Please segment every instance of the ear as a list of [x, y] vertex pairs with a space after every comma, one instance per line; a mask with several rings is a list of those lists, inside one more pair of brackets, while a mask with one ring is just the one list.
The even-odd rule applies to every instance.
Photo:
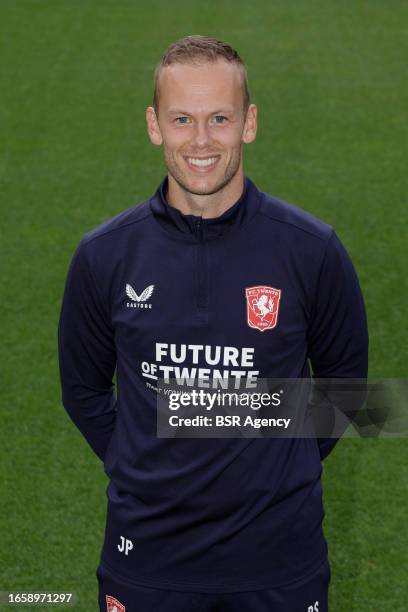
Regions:
[[160, 129], [157, 117], [154, 108], [150, 106], [146, 111], [146, 117], [147, 129], [149, 137], [152, 143], [153, 144], [158, 146], [162, 144], [163, 140]]
[[243, 132], [242, 137], [242, 142], [248, 144], [254, 141], [256, 137], [257, 127], [257, 108], [255, 104], [251, 104], [247, 111]]

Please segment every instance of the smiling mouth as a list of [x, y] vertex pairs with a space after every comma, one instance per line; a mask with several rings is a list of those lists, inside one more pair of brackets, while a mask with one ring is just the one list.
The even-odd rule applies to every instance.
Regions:
[[221, 156], [213, 156], [211, 157], [202, 158], [194, 157], [184, 157], [185, 160], [190, 168], [195, 171], [200, 173], [204, 173], [209, 172], [215, 168]]

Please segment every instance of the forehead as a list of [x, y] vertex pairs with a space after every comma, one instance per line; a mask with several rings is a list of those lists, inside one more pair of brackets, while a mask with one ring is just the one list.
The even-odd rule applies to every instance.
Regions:
[[176, 63], [162, 69], [159, 76], [158, 83], [160, 102], [160, 107], [169, 111], [173, 108], [183, 108], [187, 105], [192, 108], [208, 107], [213, 105], [220, 108], [224, 106], [235, 108], [241, 107], [243, 101], [242, 84], [242, 74], [240, 68], [235, 64], [221, 59], [214, 62], [205, 62], [197, 64], [186, 64]]

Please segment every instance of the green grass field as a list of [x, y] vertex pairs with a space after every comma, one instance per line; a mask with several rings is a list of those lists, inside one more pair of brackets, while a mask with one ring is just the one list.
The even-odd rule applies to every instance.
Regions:
[[[151, 147], [145, 131], [144, 112], [151, 99], [152, 72], [163, 50], [171, 41], [188, 34], [202, 33], [224, 39], [238, 49], [248, 65], [251, 94], [259, 109], [259, 137], [246, 151], [246, 172], [263, 190], [301, 206], [333, 225], [353, 258], [365, 296], [370, 326], [370, 377], [406, 377], [407, 229], [407, 43], [408, 4], [400, 0], [374, 0], [222, 1], [195, 4], [181, 0], [140, 2], [128, 0], [0, 0], [0, 38], [1, 320], [0, 591], [42, 590], [77, 593], [79, 612], [96, 611], [97, 586], [95, 573], [104, 531], [106, 478], [101, 466], [66, 415], [61, 405], [56, 348], [57, 322], [66, 272], [72, 253], [84, 233], [108, 217], [150, 196], [165, 172], [160, 150]], [[403, 438], [386, 440], [350, 439], [341, 441], [324, 466], [326, 512], [325, 526], [332, 566], [331, 612], [395, 612], [408, 610], [408, 442]]]

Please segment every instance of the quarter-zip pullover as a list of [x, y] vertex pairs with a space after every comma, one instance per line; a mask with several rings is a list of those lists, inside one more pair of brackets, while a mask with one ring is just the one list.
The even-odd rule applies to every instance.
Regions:
[[[368, 340], [364, 305], [356, 275], [348, 256], [332, 228], [301, 209], [258, 190], [247, 177], [241, 198], [220, 217], [209, 219], [184, 214], [166, 202], [167, 178], [152, 198], [117, 215], [84, 236], [74, 255], [67, 277], [59, 325], [59, 352], [63, 403], [70, 416], [102, 461], [109, 480], [106, 534], [100, 561], [111, 571], [135, 584], [175, 590], [221, 592], [269, 588], [289, 583], [312, 573], [326, 557], [327, 547], [322, 528], [321, 460], [329, 453], [336, 440], [255, 438], [198, 439], [160, 438], [156, 435], [157, 378], [181, 368], [213, 370], [222, 366], [220, 354], [230, 355], [226, 369], [261, 378], [309, 378], [312, 370], [315, 377], [366, 378]], [[248, 300], [261, 286], [273, 304], [268, 315], [248, 314]], [[116, 367], [116, 396], [112, 382]]]

